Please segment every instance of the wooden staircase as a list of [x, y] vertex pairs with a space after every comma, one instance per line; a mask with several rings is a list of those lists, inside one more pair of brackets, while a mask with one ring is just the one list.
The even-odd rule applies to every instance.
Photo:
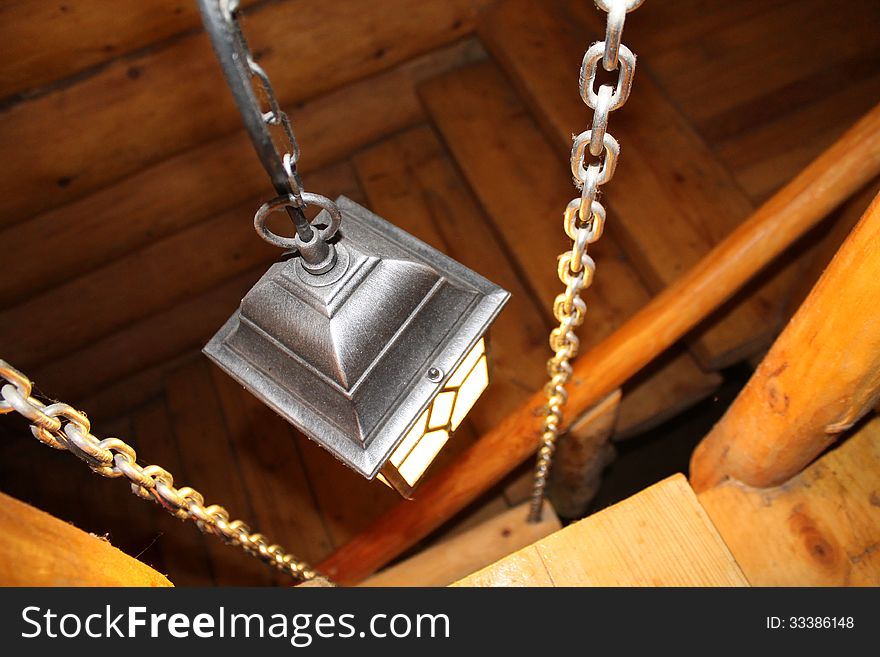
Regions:
[[[118, 52], [156, 44], [108, 62], [92, 51], [76, 63], [18, 57], [6, 94], [26, 92], [27, 61], [41, 62], [44, 87], [6, 106], [0, 136], [10, 146], [3, 186], [0, 242], [9, 276], [0, 280], [0, 355], [28, 372], [46, 393], [89, 411], [98, 430], [135, 438], [138, 450], [307, 559], [317, 562], [370, 525], [397, 502], [392, 494], [351, 474], [201, 359], [198, 350], [278, 254], [254, 236], [249, 218], [268, 190], [202, 34], [175, 34], [168, 16], [158, 23], [120, 25]], [[256, 5], [245, 26], [253, 43], [272, 43], [263, 61], [292, 115], [304, 153], [301, 165], [307, 187], [331, 196], [345, 194], [514, 292], [492, 333], [494, 382], [435, 466], [448, 464], [543, 385], [552, 300], [560, 289], [553, 264], [565, 247], [561, 211], [574, 193], [567, 166], [571, 135], [589, 127], [575, 84], [583, 48], [602, 31], [592, 5], [558, 0], [444, 1], [371, 3], [342, 0], [327, 6], [284, 0]], [[585, 349], [598, 344], [699, 259], [874, 103], [880, 90], [875, 39], [876, 4], [859, 0], [851, 11], [864, 19], [844, 22], [822, 1], [746, 0], [703, 12], [699, 1], [647, 3], [627, 26], [627, 41], [640, 56], [633, 96], [610, 128], [623, 145], [620, 167], [607, 192], [609, 229], [592, 251], [599, 268], [586, 297], [590, 315], [580, 336]], [[624, 386], [614, 436], [619, 441], [656, 426], [711, 395], [722, 381], [721, 368], [761, 353], [808, 290], [875, 190], [877, 182], [775, 267]], [[0, 444], [2, 487], [118, 542], [182, 584], [280, 583], [247, 560], [136, 501], [105, 503], [114, 482], [98, 482], [56, 453], [45, 458], [46, 466], [17, 474], [12, 463], [42, 459], [43, 448], [18, 435]], [[768, 582], [772, 562], [740, 557], [743, 549], [721, 507], [758, 498], [727, 487], [699, 498], [752, 583]], [[469, 508], [464, 524], [506, 517], [522, 500], [529, 475], [506, 481]], [[293, 46], [287, 25], [335, 25], [355, 9], [373, 31], [343, 31]], [[847, 572], [837, 560], [824, 582], [871, 581], [858, 567]], [[802, 20], [810, 40], [786, 38], [783, 27]], [[451, 539], [462, 527], [448, 526], [419, 547]], [[699, 517], [680, 482], [665, 483]], [[817, 502], [820, 518], [802, 527], [824, 526], [831, 507]], [[837, 28], [837, 48], [818, 37]], [[137, 0], [126, 0], [118, 15], [137, 11]], [[46, 140], [54, 144], [51, 156], [37, 156]], [[188, 29], [197, 24], [191, 11], [181, 18]], [[125, 529], [133, 516], [145, 519], [139, 528]], [[764, 55], [757, 64], [752, 49], [760, 41]], [[39, 476], [52, 479], [41, 489], [31, 482]]]

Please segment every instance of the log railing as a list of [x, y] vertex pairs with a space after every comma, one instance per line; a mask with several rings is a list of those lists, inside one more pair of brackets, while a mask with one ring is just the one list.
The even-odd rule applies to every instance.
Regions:
[[778, 486], [795, 475], [877, 404], [880, 393], [880, 197], [878, 195], [740, 394], [721, 419], [695, 451], [691, 464], [691, 484], [699, 491], [731, 478], [756, 487]]
[[[880, 172], [880, 109], [878, 105], [682, 277], [661, 293], [604, 341], [575, 362], [565, 416], [570, 422], [626, 381], [714, 311], [779, 254]], [[430, 533], [497, 482], [534, 452], [539, 442], [539, 413], [545, 398], [540, 390], [447, 467], [422, 485], [415, 500], [399, 504], [319, 565], [319, 569], [342, 584], [360, 581]]]

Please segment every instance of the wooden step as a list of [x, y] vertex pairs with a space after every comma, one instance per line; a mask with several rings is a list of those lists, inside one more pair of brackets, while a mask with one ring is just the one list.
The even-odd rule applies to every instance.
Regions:
[[[491, 220], [496, 237], [474, 239], [472, 261], [478, 264], [497, 257], [512, 259], [513, 265], [523, 278], [522, 286], [532, 298], [518, 302], [517, 318], [539, 315], [546, 328], [553, 322], [551, 311], [553, 300], [562, 290], [555, 268], [556, 257], [568, 247], [561, 220], [562, 210], [575, 192], [566, 169], [499, 70], [489, 61], [444, 74], [418, 87], [428, 111], [467, 180]], [[721, 381], [717, 375], [704, 373], [686, 352], [680, 351], [659, 362], [625, 390], [617, 431], [626, 436], [654, 425], [710, 394]], [[592, 287], [584, 293], [589, 314], [580, 336], [583, 347], [594, 346], [649, 300], [649, 294], [622, 253], [612, 235], [608, 234], [590, 248], [598, 268]], [[531, 391], [543, 382], [544, 366], [535, 362]], [[499, 256], [481, 256], [486, 243], [501, 243]], [[539, 361], [549, 354], [543, 337]], [[475, 235], [466, 223], [461, 235]], [[428, 151], [435, 158], [436, 146]], [[517, 359], [524, 357], [514, 350]]]
[[164, 576], [95, 535], [86, 532], [64, 521], [6, 495], [0, 492], [0, 586], [38, 586], [42, 587], [99, 586], [164, 587], [173, 586]]
[[441, 541], [414, 556], [371, 577], [359, 586], [369, 587], [446, 586], [471, 573], [560, 529], [561, 524], [549, 503], [545, 503], [543, 519], [538, 523], [527, 522], [528, 504], [519, 505], [493, 517], [474, 527], [453, 537]]
[[757, 586], [880, 586], [880, 417], [875, 416], [862, 424], [847, 440], [824, 455], [798, 475], [781, 486], [769, 489], [754, 489], [735, 482], [728, 482], [701, 493], [699, 499], [751, 583]]
[[[722, 165], [652, 79], [649, 60], [641, 59], [632, 95], [625, 108], [613, 114], [609, 129], [622, 145], [622, 154], [614, 180], [608, 186], [609, 228], [618, 237], [628, 256], [654, 292], [661, 290], [692, 266], [747, 216], [754, 207]], [[479, 33], [554, 142], [560, 161], [567, 163], [572, 135], [588, 129], [589, 112], [577, 92], [577, 71], [585, 48], [597, 37], [595, 8], [587, 4], [529, 0], [505, 0], [486, 13], [480, 23]], [[705, 367], [712, 369], [733, 363], [765, 347], [777, 329], [780, 310], [790, 283], [790, 273], [785, 271], [731, 306], [694, 335], [693, 352]], [[629, 22], [639, 21], [635, 14]]]
[[628, 499], [569, 526], [457, 582], [455, 586], [492, 587], [507, 586], [748, 586], [746, 579], [697, 499], [683, 475], [675, 475], [652, 486]]

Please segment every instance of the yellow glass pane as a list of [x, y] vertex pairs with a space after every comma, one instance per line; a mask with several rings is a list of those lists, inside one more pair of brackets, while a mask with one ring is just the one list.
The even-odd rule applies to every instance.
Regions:
[[435, 399], [431, 408], [429, 428], [434, 429], [445, 427], [449, 424], [450, 418], [455, 400], [455, 391], [447, 391], [439, 394]]
[[418, 480], [428, 467], [450, 436], [446, 430], [432, 432], [425, 435], [412, 450], [399, 468], [399, 472], [410, 486], [414, 486]]
[[426, 429], [427, 420], [430, 409], [429, 407], [421, 416], [392, 454], [390, 458], [391, 463], [397, 468], [404, 460], [424, 433]]
[[460, 388], [458, 394], [454, 410], [452, 415], [451, 428], [454, 431], [460, 424], [488, 384], [488, 370], [486, 357], [482, 356]]
[[376, 478], [387, 486], [393, 489], [393, 487], [390, 483], [382, 473], [377, 473]]
[[485, 352], [485, 347], [484, 338], [481, 338], [474, 346], [462, 362], [448, 381], [446, 385], [447, 388], [453, 388], [461, 385], [477, 361]]

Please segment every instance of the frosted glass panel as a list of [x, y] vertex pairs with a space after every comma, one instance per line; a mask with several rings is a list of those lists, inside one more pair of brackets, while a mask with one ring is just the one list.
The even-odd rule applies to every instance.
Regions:
[[482, 356], [459, 389], [458, 395], [452, 417], [451, 426], [452, 432], [456, 429], [479, 397], [488, 384], [488, 370], [486, 357]]
[[426, 434], [413, 449], [400, 467], [399, 472], [410, 486], [414, 486], [446, 442], [449, 436], [448, 431], [442, 430]]

